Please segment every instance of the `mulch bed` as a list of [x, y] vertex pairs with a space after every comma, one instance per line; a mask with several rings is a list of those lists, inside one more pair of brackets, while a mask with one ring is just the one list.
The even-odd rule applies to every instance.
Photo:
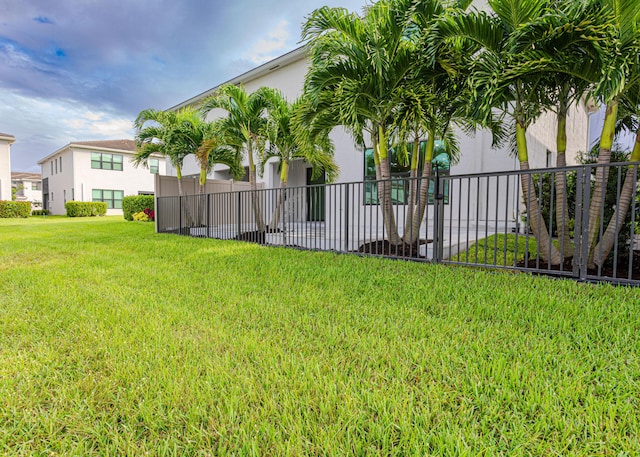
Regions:
[[432, 243], [433, 240], [426, 240], [422, 239], [410, 244], [393, 244], [386, 240], [382, 240], [374, 241], [362, 244], [355, 252], [359, 253], [380, 255], [397, 257], [412, 258], [418, 258], [425, 259], [426, 255], [420, 255], [420, 246], [425, 244]]
[[[618, 260], [615, 277], [614, 275], [613, 261], [607, 261], [603, 266], [599, 272], [597, 268], [593, 269], [588, 269], [588, 275], [598, 276], [621, 279], [628, 279], [629, 269], [629, 256], [621, 256]], [[540, 269], [555, 271], [573, 272], [573, 258], [569, 257], [564, 259], [563, 265], [549, 265], [541, 260], [539, 262]], [[631, 273], [631, 279], [636, 280], [640, 280], [640, 251], [633, 251], [633, 261]], [[537, 268], [536, 258], [532, 258], [527, 261], [529, 262], [521, 261], [516, 266], [523, 268]]]

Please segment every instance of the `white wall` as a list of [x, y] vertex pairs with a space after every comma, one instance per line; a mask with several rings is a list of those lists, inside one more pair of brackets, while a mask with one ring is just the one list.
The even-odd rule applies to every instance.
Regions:
[[[26, 179], [19, 180], [13, 179], [14, 182], [17, 182], [19, 188], [16, 193], [16, 196], [18, 200], [28, 201], [31, 202], [34, 208], [40, 208], [42, 202], [42, 198], [41, 181], [34, 181]], [[39, 189], [34, 189], [34, 187], [39, 187]]]
[[12, 196], [11, 191], [11, 175], [10, 152], [10, 146], [13, 140], [0, 139], [0, 200], [11, 200]]
[[[42, 178], [49, 178], [49, 207], [52, 214], [67, 214], [64, 205], [66, 201], [74, 200], [79, 201], [92, 201], [92, 193], [93, 189], [112, 190], [124, 190], [124, 196], [136, 195], [140, 192], [154, 193], [154, 176], [149, 169], [141, 166], [137, 168], [132, 163], [133, 154], [131, 152], [99, 148], [89, 149], [72, 146], [63, 150], [42, 163]], [[104, 170], [91, 168], [91, 152], [111, 153], [123, 155], [123, 170]], [[159, 158], [159, 174], [166, 174], [165, 158]], [[63, 169], [55, 174], [55, 161], [59, 161], [62, 157]], [[108, 209], [107, 215], [122, 215], [122, 209]], [[54, 162], [54, 174], [51, 176], [51, 162]], [[53, 192], [53, 200], [50, 199]]]

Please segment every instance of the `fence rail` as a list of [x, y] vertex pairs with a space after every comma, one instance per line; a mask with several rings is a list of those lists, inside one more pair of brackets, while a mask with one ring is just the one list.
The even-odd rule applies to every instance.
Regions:
[[[634, 232], [640, 232], [639, 214], [638, 163], [615, 164], [459, 175], [434, 174], [428, 178], [400, 178], [383, 181], [370, 180], [358, 182], [168, 197], [158, 197], [156, 203], [156, 228], [158, 232], [210, 238], [239, 240], [304, 249], [375, 255], [422, 261], [526, 271], [587, 280], [640, 285], [640, 239]], [[596, 190], [603, 183], [606, 190], [601, 197]]]

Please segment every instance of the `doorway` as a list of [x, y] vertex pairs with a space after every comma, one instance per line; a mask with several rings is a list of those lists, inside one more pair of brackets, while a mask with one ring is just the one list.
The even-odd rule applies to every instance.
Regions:
[[325, 187], [320, 185], [326, 183], [325, 179], [325, 175], [323, 172], [316, 180], [312, 179], [312, 168], [306, 168], [306, 204], [307, 214], [306, 221], [325, 221]]

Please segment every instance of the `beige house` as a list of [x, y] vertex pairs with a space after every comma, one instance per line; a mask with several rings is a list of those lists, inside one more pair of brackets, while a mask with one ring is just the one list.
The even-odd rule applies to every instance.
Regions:
[[11, 172], [10, 149], [11, 145], [15, 142], [15, 136], [8, 134], [0, 133], [0, 200], [12, 200], [11, 181]]
[[76, 142], [70, 143], [45, 157], [38, 162], [42, 170], [42, 195], [43, 207], [53, 214], [66, 214], [65, 203], [70, 200], [81, 201], [98, 201], [107, 203], [107, 215], [122, 215], [122, 198], [129, 195], [154, 194], [154, 178], [156, 174], [166, 174], [165, 157], [156, 154], [150, 158], [148, 167], [136, 167], [133, 162], [136, 146], [134, 140], [122, 139], [118, 140]]

